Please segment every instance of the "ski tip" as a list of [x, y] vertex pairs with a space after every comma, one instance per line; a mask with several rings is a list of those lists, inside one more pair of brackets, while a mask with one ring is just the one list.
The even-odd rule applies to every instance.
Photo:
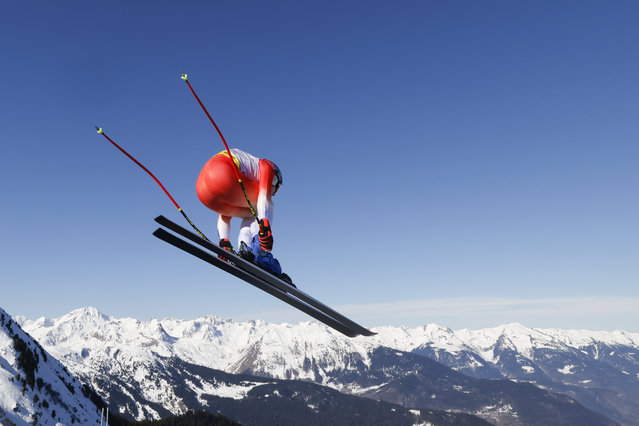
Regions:
[[102, 134], [104, 133], [102, 128], [98, 127], [99, 126], [94, 126], [97, 131], [98, 134]]
[[359, 336], [366, 337], [371, 337], [377, 335], [377, 333], [368, 331], [370, 332], [361, 333], [357, 333], [353, 336], [348, 336], [351, 337], [361, 337]]
[[180, 70], [181, 78], [181, 79], [185, 81], [185, 82], [188, 81], [188, 75]]
[[355, 329], [355, 332], [356, 330], [358, 336], [370, 337], [373, 336], [377, 335], [377, 333], [369, 330], [363, 327], [359, 327], [359, 329]]

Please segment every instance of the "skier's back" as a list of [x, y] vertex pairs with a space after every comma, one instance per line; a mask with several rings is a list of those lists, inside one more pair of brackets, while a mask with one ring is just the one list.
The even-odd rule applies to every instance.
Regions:
[[[273, 247], [273, 237], [271, 229], [271, 223], [273, 219], [273, 197], [282, 184], [282, 176], [278, 167], [271, 161], [258, 158], [238, 149], [231, 149], [232, 160], [226, 150], [212, 157], [201, 170], [196, 183], [196, 190], [198, 197], [203, 204], [219, 214], [217, 226], [220, 241], [219, 245], [229, 251], [234, 251], [230, 240], [231, 218], [236, 217], [242, 219], [238, 240], [239, 254], [246, 258], [252, 258], [259, 264], [272, 272], [281, 274], [281, 268], [270, 252]], [[246, 195], [239, 183], [236, 171], [238, 172], [246, 191]], [[259, 223], [256, 219], [253, 210], [249, 206], [249, 202], [254, 205]]]

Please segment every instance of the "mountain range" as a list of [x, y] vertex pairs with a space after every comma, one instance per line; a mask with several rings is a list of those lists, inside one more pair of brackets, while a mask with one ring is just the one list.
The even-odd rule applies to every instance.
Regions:
[[[82, 308], [56, 319], [17, 319], [21, 326], [76, 376], [129, 418], [158, 418], [199, 408], [216, 409], [226, 416], [246, 424], [257, 424], [254, 419], [242, 419], [240, 414], [252, 412], [245, 404], [269, 400], [268, 407], [280, 404], [295, 404], [307, 418], [330, 412], [328, 401], [333, 401], [333, 407], [367, 404], [389, 404], [366, 409], [382, 415], [388, 412], [401, 414], [408, 423], [431, 422], [435, 424], [479, 424], [483, 421], [498, 424], [637, 424], [639, 417], [639, 335], [621, 331], [603, 332], [527, 328], [517, 323], [489, 329], [455, 331], [432, 324], [417, 328], [379, 327], [375, 337], [347, 338], [314, 322], [292, 324], [270, 324], [259, 321], [236, 322], [211, 316], [190, 320], [167, 319], [146, 321], [109, 317], [92, 308]], [[467, 413], [472, 416], [452, 418], [456, 413]], [[332, 413], [336, 418], [344, 409]]]
[[[245, 425], [297, 424], [301, 421], [309, 425], [368, 425], [372, 424], [389, 425], [485, 425], [490, 424], [472, 415], [431, 410], [414, 410], [385, 402], [343, 394], [335, 390], [308, 382], [268, 379], [252, 376], [231, 374], [201, 366], [189, 364], [176, 358], [163, 360], [161, 356], [155, 365], [149, 365], [156, 378], [155, 387], [169, 386], [170, 393], [151, 395], [153, 400], [146, 400], [139, 388], [147, 386], [143, 382], [127, 381], [127, 375], [106, 374], [97, 378], [95, 382], [105, 385], [111, 407], [125, 415], [107, 417], [111, 426], [153, 425], [226, 425], [239, 424], [217, 413], [224, 412], [238, 419]], [[3, 426], [88, 424], [97, 423], [97, 408], [105, 409], [106, 405], [89, 384], [82, 384], [63, 366], [0, 308], [0, 339], [2, 376], [0, 374], [0, 422]], [[130, 419], [130, 406], [151, 409], [154, 414], [140, 417], [162, 417], [162, 420], [135, 422]], [[185, 413], [175, 417], [171, 410]], [[100, 424], [107, 419], [100, 416]]]

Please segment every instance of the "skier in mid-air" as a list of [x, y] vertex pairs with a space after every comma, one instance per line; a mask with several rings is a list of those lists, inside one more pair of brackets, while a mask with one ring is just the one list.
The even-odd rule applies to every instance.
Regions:
[[[282, 185], [282, 176], [278, 167], [271, 161], [255, 157], [238, 149], [230, 149], [221, 132], [188, 81], [187, 75], [183, 73], [181, 78], [185, 81], [221, 138], [226, 150], [212, 157], [201, 170], [196, 183], [196, 192], [202, 203], [219, 214], [218, 222], [219, 246], [213, 244], [197, 227], [154, 174], [114, 141], [100, 128], [96, 126], [97, 133], [101, 135], [141, 168], [157, 183], [185, 219], [200, 237], [161, 215], [154, 220], [167, 229], [159, 228], [152, 232], [154, 236], [237, 277], [294, 307], [349, 337], [374, 335], [376, 334], [299, 290], [287, 274], [282, 273], [280, 263], [272, 256], [273, 240], [271, 225], [273, 217], [273, 205], [272, 198]], [[235, 254], [229, 239], [232, 217], [241, 218], [241, 228], [239, 234], [239, 259]]]
[[[231, 219], [235, 217], [242, 219], [238, 240], [238, 254], [245, 259], [255, 262], [271, 272], [282, 275], [281, 266], [271, 252], [273, 245], [273, 235], [271, 229], [271, 223], [273, 219], [273, 197], [282, 184], [282, 176], [278, 167], [272, 161], [257, 158], [239, 149], [231, 149], [232, 161], [227, 150], [225, 150], [215, 155], [205, 164], [197, 179], [196, 190], [199, 199], [206, 206], [219, 214], [217, 228], [220, 240], [219, 246], [230, 252], [235, 252], [230, 241]], [[246, 197], [238, 180], [237, 170], [246, 191]], [[256, 212], [249, 206], [249, 202], [256, 207]]]

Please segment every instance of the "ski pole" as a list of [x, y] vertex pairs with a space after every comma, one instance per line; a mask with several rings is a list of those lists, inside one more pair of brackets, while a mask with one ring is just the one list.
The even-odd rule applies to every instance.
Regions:
[[196, 226], [187, 215], [184, 211], [178, 204], [161, 182], [156, 177], [153, 173], [115, 142], [104, 132], [102, 128], [95, 126], [97, 133], [102, 135], [118, 149], [153, 178], [155, 181], [169, 198], [178, 210], [198, 234], [203, 238], [208, 241], [210, 241]]
[[181, 79], [185, 81], [195, 98], [215, 128], [223, 143], [229, 156], [229, 158], [233, 166], [238, 182], [240, 185], [250, 210], [254, 217], [259, 224], [259, 218], [248, 196], [243, 182], [239, 173], [239, 166], [237, 166], [233, 160], [233, 156], [225, 139], [221, 131], [192, 87], [188, 80], [188, 75], [182, 72], [181, 73]]

